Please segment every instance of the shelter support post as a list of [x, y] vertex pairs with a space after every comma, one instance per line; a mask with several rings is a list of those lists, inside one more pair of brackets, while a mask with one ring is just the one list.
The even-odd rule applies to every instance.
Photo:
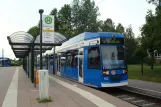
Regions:
[[53, 62], [53, 74], [55, 74], [55, 47], [54, 45], [54, 49]]
[[29, 54], [27, 57], [27, 73], [29, 79]]
[[48, 69], [49, 64], [48, 66], [49, 59], [48, 61], [49, 56], [47, 55], [46, 55], [46, 67], [47, 71]]
[[23, 58], [23, 68], [26, 73], [25, 68], [25, 58]]
[[37, 57], [34, 52], [34, 57], [36, 57], [34, 60], [35, 69], [34, 74], [34, 85], [36, 88], [36, 77], [37, 65]]
[[34, 68], [34, 45], [32, 45], [31, 50], [31, 80], [33, 84], [34, 82], [34, 76], [35, 78], [34, 71], [35, 73]]

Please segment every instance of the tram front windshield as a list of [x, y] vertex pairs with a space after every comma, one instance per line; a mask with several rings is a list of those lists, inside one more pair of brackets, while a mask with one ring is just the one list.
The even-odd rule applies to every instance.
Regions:
[[123, 46], [101, 46], [102, 56], [103, 69], [121, 69], [126, 68], [125, 57], [125, 50]]

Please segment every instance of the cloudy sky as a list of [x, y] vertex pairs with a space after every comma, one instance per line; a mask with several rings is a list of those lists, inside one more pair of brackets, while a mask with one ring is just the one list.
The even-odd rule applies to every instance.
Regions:
[[[2, 55], [1, 52], [2, 48], [4, 48], [4, 52], [5, 57], [15, 58], [13, 57], [15, 57], [7, 40], [7, 36], [8, 36], [17, 31], [26, 31], [31, 27], [37, 25], [39, 18], [38, 10], [41, 8], [44, 9], [44, 14], [49, 14], [51, 10], [55, 7], [59, 9], [65, 4], [70, 4], [72, 0], [0, 0], [0, 56]], [[140, 34], [139, 28], [145, 23], [145, 16], [148, 9], [152, 9], [154, 12], [155, 8], [156, 7], [152, 5], [147, 3], [146, 0], [95, 0], [95, 3], [98, 5], [100, 14], [99, 19], [105, 20], [107, 18], [111, 18], [116, 24], [120, 22], [121, 23], [126, 27], [131, 24], [136, 37]]]

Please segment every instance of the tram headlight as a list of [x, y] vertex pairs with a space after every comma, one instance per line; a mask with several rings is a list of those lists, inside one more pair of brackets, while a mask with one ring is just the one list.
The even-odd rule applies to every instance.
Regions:
[[111, 73], [108, 71], [103, 71], [103, 75], [109, 75]]
[[123, 72], [124, 74], [128, 72], [128, 70], [123, 70]]

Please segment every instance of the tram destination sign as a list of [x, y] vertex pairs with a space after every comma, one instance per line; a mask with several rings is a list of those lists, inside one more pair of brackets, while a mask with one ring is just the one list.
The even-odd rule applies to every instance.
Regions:
[[100, 38], [100, 44], [124, 44], [124, 38]]

